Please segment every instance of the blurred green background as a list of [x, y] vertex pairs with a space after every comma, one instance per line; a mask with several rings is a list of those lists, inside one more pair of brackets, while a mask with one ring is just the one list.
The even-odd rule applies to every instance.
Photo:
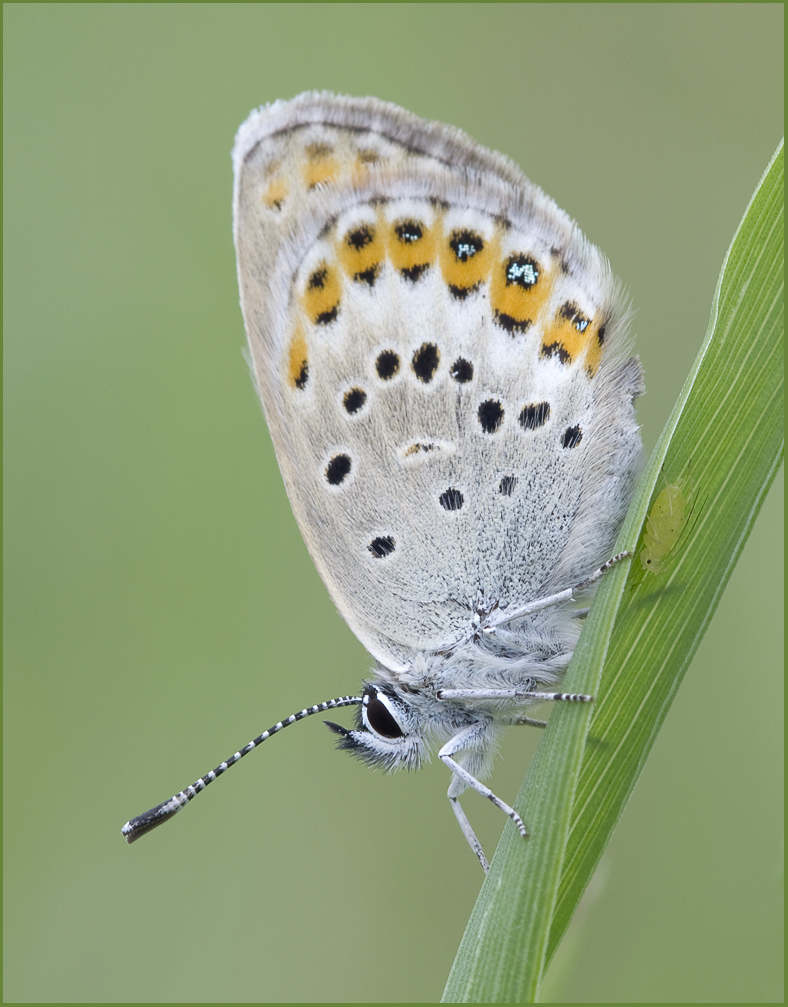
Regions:
[[[231, 145], [235, 129], [254, 106], [313, 87], [378, 96], [458, 127], [513, 158], [601, 245], [632, 292], [648, 391], [638, 407], [647, 449], [653, 446], [701, 343], [723, 254], [783, 129], [783, 4], [189, 4], [5, 4], [5, 814], [6, 1002], [436, 1002], [482, 878], [445, 801], [448, 773], [437, 764], [418, 774], [385, 777], [338, 753], [318, 717], [272, 741], [169, 825], [129, 849], [119, 836], [122, 822], [191, 782], [260, 731], [298, 708], [357, 689], [370, 661], [333, 609], [293, 521], [245, 363], [231, 236]], [[782, 489], [775, 485], [550, 978], [545, 997], [572, 1002], [781, 1001], [782, 669]], [[514, 797], [538, 737], [511, 730], [492, 779], [499, 795]], [[464, 806], [490, 853], [502, 831], [502, 815], [471, 793]]]

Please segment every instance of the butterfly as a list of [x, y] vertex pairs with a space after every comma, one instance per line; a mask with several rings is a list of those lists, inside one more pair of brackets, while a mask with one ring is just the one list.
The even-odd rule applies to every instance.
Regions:
[[305, 542], [337, 608], [376, 662], [360, 693], [308, 707], [275, 725], [195, 784], [123, 826], [129, 843], [170, 817], [220, 774], [281, 728], [320, 711], [356, 706], [354, 728], [327, 722], [343, 748], [374, 766], [418, 768], [434, 746], [451, 775], [448, 795], [461, 829], [485, 870], [489, 863], [458, 799], [469, 788], [491, 800], [527, 835], [522, 817], [484, 784], [498, 736], [509, 724], [544, 724], [525, 715], [530, 705], [547, 700], [588, 702], [593, 697], [557, 692], [582, 625], [573, 599], [629, 554], [609, 556], [630, 500], [642, 450], [633, 404], [643, 387], [639, 361], [629, 355], [629, 303], [602, 253], [585, 239], [574, 222], [506, 157], [485, 149], [454, 127], [427, 121], [384, 101], [320, 92], [264, 106], [242, 124], [235, 142], [234, 232], [240, 292], [252, 367], [288, 496]]

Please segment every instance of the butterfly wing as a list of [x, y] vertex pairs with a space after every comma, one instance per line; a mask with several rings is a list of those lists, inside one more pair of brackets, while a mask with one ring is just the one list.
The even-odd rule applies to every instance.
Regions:
[[631, 400], [641, 390], [640, 365], [626, 358], [626, 304], [602, 254], [585, 240], [571, 220], [508, 160], [479, 146], [456, 129], [420, 119], [385, 102], [312, 93], [260, 109], [240, 128], [235, 147], [234, 226], [241, 300], [255, 375], [285, 484], [304, 539], [336, 605], [360, 640], [387, 669], [404, 672], [417, 652], [443, 651], [466, 638], [473, 613], [537, 598], [584, 575], [606, 558], [628, 502], [640, 447]]

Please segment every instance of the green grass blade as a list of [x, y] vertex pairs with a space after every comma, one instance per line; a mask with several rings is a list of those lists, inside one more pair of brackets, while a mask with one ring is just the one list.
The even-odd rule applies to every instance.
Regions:
[[781, 144], [754, 194], [725, 259], [715, 293], [709, 329], [691, 373], [644, 474], [618, 542], [620, 548], [642, 549], [644, 524], [658, 494], [668, 483], [682, 486], [688, 511], [679, 539], [657, 573], [644, 571], [638, 557], [606, 575], [566, 677], [566, 690], [595, 694], [593, 707], [556, 707], [516, 803], [532, 831], [527, 843], [508, 825], [471, 917], [446, 986], [443, 1002], [536, 1002], [544, 970], [570, 920], [629, 797], [685, 671], [714, 612], [783, 455], [783, 148]]

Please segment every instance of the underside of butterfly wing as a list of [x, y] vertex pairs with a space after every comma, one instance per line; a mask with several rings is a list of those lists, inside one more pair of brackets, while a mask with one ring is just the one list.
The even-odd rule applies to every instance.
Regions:
[[415, 654], [445, 652], [467, 640], [475, 616], [536, 599], [575, 582], [606, 559], [628, 503], [640, 449], [632, 399], [642, 390], [639, 365], [627, 356], [627, 303], [603, 256], [564, 214], [508, 160], [482, 148], [454, 128], [428, 123], [381, 101], [311, 94], [256, 111], [239, 131], [235, 151], [235, 235], [242, 303], [253, 367], [290, 501], [307, 545], [335, 603], [358, 637], [383, 666], [397, 672], [410, 668]]

